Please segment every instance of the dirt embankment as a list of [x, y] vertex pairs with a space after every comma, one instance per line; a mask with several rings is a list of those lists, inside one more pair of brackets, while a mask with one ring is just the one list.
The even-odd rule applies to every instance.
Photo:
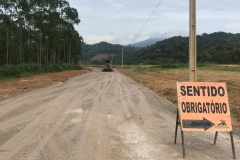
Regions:
[[71, 77], [86, 73], [92, 70], [91, 68], [85, 68], [82, 70], [66, 71], [62, 72], [52, 73], [48, 73], [30, 76], [29, 77], [19, 78], [11, 80], [4, 81], [0, 82], [0, 98], [2, 98], [19, 93], [29, 91], [34, 90], [48, 86], [54, 83], [62, 83], [66, 81]]

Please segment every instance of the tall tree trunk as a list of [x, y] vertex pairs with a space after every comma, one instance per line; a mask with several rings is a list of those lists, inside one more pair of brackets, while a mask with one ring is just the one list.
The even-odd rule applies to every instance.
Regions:
[[8, 28], [7, 31], [7, 64], [9, 64], [8, 55], [9, 54], [8, 51], [9, 51], [8, 48], [9, 48], [8, 41], [9, 37], [8, 39]]
[[68, 61], [69, 59], [69, 65], [71, 62], [71, 39], [70, 37], [70, 41], [69, 52], [69, 56]]
[[53, 64], [55, 64], [56, 60], [55, 62], [56, 58], [56, 54], [55, 41], [55, 36], [54, 38], [54, 42], [53, 45], [54, 43], [53, 50]]
[[22, 27], [20, 27], [20, 49], [19, 53], [20, 51], [19, 56], [19, 60], [21, 64], [22, 60]]
[[47, 52], [46, 54], [47, 58], [47, 63], [46, 61], [47, 65], [49, 60], [49, 56], [48, 53], [49, 55], [48, 51], [49, 51], [48, 45], [49, 47], [48, 42], [47, 40], [47, 48], [46, 46]]
[[47, 42], [46, 40], [45, 47], [45, 54], [44, 59], [45, 57], [44, 63], [47, 64]]
[[39, 44], [35, 47], [37, 47], [37, 63], [39, 64], [40, 63], [39, 50], [40, 46], [39, 48], [40, 44]]
[[66, 50], [65, 45], [65, 39], [64, 41], [64, 53], [63, 62], [68, 62], [66, 61], [66, 57], [65, 48]]
[[60, 44], [58, 47], [58, 65], [60, 62]]
[[42, 51], [41, 53], [42, 49], [42, 40], [41, 36], [42, 38], [41, 32], [40, 30], [39, 37], [39, 43], [40, 41], [39, 50], [39, 63], [41, 67], [41, 59]]
[[30, 63], [30, 59], [31, 51], [31, 40], [29, 35], [29, 46], [28, 59], [28, 63]]
[[18, 54], [17, 63], [19, 62], [21, 58], [20, 59], [21, 55], [21, 37], [20, 39], [21, 35], [20, 26], [19, 28], [19, 50]]

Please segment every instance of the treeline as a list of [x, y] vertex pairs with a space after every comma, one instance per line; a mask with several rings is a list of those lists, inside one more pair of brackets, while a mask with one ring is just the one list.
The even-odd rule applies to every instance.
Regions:
[[[148, 64], [153, 64], [176, 63], [188, 63], [189, 59], [189, 38], [187, 37], [176, 36], [171, 38], [163, 40], [158, 42], [153, 45], [149, 46], [140, 49], [134, 48], [129, 47], [131, 46], [124, 47], [124, 60], [124, 64], [137, 64], [141, 63]], [[210, 34], [205, 33], [197, 36], [197, 59], [198, 63], [210, 62], [211, 63], [218, 63], [231, 64], [240, 63], [240, 34], [236, 34], [221, 32], [217, 32]], [[91, 46], [88, 46], [88, 52], [83, 52], [84, 54], [88, 53], [92, 53], [91, 55], [86, 54], [90, 57], [95, 56], [93, 55], [99, 51], [95, 48], [93, 53]], [[121, 62], [121, 51], [119, 54], [118, 48], [116, 56], [116, 62], [120, 64]], [[125, 52], [126, 50], [129, 52]], [[107, 49], [107, 47], [104, 48]]]
[[45, 64], [55, 64], [66, 63], [71, 64], [79, 61], [81, 54], [81, 46], [83, 39], [74, 28], [74, 24], [80, 23], [77, 10], [71, 7], [68, 1], [64, 0], [0, 0], [0, 65], [27, 63], [36, 63], [40, 65]]
[[5, 79], [22, 77], [27, 76], [34, 74], [44, 73], [49, 72], [58, 72], [70, 70], [79, 70], [83, 69], [83, 67], [77, 64], [67, 64], [69, 63], [56, 64], [40, 65], [36, 63], [20, 63], [22, 64], [12, 65], [6, 65], [0, 66], [0, 80], [4, 80]]
[[122, 48], [124, 53], [123, 55], [124, 59], [128, 60], [127, 58], [132, 54], [140, 49], [140, 48], [133, 47], [129, 45], [127, 46], [122, 46], [118, 44], [112, 44], [105, 42], [101, 42], [96, 44], [91, 45], [87, 44], [84, 43], [82, 47], [83, 60], [86, 61], [87, 61], [93, 64], [103, 64], [103, 60], [99, 59], [100, 60], [91, 60], [94, 56], [100, 53], [103, 54], [107, 54], [109, 55], [109, 59], [113, 59], [112, 58], [113, 55], [114, 63], [115, 64], [121, 64], [122, 54]]
[[105, 53], [110, 55], [113, 54], [119, 54], [122, 50], [122, 46], [118, 44], [112, 44], [105, 42], [101, 42], [93, 45], [89, 45], [84, 43], [83, 46], [82, 50], [83, 54], [83, 59], [88, 60], [95, 56], [96, 54], [101, 53]]
[[[197, 59], [198, 63], [210, 62], [213, 63], [220, 63], [229, 64], [240, 63], [240, 34], [234, 34], [222, 32], [217, 32], [210, 34], [205, 33], [197, 36]], [[135, 63], [155, 64], [164, 63], [188, 63], [189, 59], [189, 38], [187, 37], [176, 36], [162, 41], [160, 41], [155, 44], [142, 49], [135, 53], [130, 56], [130, 59]]]
[[240, 63], [240, 34], [235, 34], [220, 32], [207, 35], [209, 34], [203, 34], [198, 40], [199, 50], [199, 54], [198, 61], [205, 62], [209, 62], [232, 64]]

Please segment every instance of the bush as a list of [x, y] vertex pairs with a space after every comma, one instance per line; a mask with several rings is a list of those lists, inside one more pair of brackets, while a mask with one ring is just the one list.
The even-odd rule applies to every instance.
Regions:
[[21, 71], [18, 67], [19, 66], [9, 65], [4, 65], [1, 69], [2, 76], [5, 77], [14, 77], [20, 75]]
[[130, 64], [134, 65], [138, 65], [138, 62], [136, 61], [132, 61], [132, 63]]
[[50, 65], [45, 65], [44, 68], [44, 72], [54, 72], [54, 68], [53, 64], [48, 64]]
[[140, 66], [135, 69], [139, 72], [145, 71], [145, 68], [141, 66]]
[[64, 63], [60, 65], [56, 64], [52, 64], [46, 65], [41, 66], [36, 63], [20, 63], [22, 64], [12, 65], [5, 65], [1, 67], [0, 68], [0, 79], [4, 79], [13, 77], [28, 76], [32, 74], [34, 74], [46, 72], [60, 72], [66, 70], [80, 70], [84, 68], [78, 64], [68, 65], [70, 64]]
[[53, 67], [54, 67], [54, 71], [57, 72], [62, 72], [63, 70], [61, 66], [57, 64], [54, 64]]
[[0, 70], [0, 77], [8, 77], [8, 73], [7, 70], [3, 67], [1, 67]]
[[84, 68], [78, 64], [75, 64], [71, 66], [73, 66], [73, 69], [78, 70], [82, 70]]
[[152, 65], [154, 66], [150, 66], [149, 68], [162, 68], [162, 65]]
[[70, 69], [70, 65], [67, 63], [62, 63], [61, 66], [63, 70], [69, 70]]
[[162, 68], [177, 68], [179, 67], [175, 64], [174, 64], [166, 63], [168, 64], [164, 64], [163, 63]]
[[72, 70], [80, 70], [84, 68], [78, 64], [76, 64], [70, 65], [66, 63], [63, 63], [59, 66], [61, 67], [63, 71]]
[[20, 76], [21, 72], [20, 68], [17, 66], [12, 65], [8, 65], [8, 69], [10, 77], [11, 76]]
[[29, 66], [29, 72], [38, 73], [44, 72], [44, 68], [39, 65], [36, 63], [30, 63]]
[[205, 67], [208, 66], [204, 63], [197, 63], [197, 67]]

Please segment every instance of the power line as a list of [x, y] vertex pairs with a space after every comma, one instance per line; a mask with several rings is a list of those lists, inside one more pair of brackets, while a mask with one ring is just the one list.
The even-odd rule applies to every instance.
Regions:
[[146, 22], [140, 31], [137, 35], [137, 37], [136, 35], [131, 44], [134, 42], [144, 28], [148, 22], [151, 18], [153, 14], [154, 14], [156, 10], [159, 6], [163, 0], [161, 0], [156, 7]]

